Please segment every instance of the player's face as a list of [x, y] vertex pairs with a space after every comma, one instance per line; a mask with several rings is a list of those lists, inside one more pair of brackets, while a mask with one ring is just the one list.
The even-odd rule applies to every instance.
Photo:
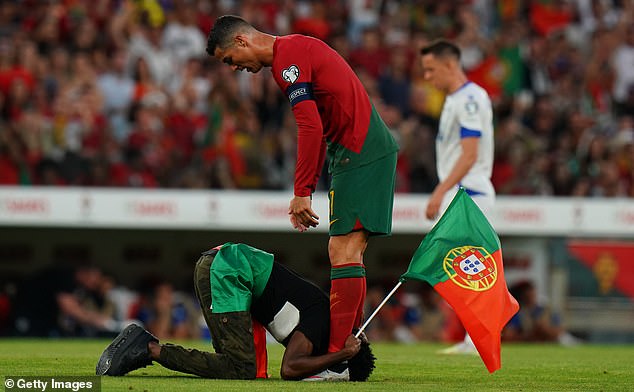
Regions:
[[447, 90], [449, 70], [448, 64], [432, 54], [422, 55], [421, 61], [424, 79], [432, 84], [436, 88], [442, 91]]
[[223, 50], [217, 46], [214, 55], [217, 59], [230, 66], [235, 71], [241, 71], [246, 70], [247, 72], [256, 73], [260, 71], [263, 67], [262, 63], [257, 60], [257, 58], [249, 46], [241, 43], [237, 43]]

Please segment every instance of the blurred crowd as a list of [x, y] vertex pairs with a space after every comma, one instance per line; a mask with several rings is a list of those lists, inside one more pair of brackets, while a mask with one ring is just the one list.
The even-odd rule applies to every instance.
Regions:
[[372, 100], [400, 144], [397, 192], [430, 192], [436, 183], [434, 141], [443, 96], [423, 80], [417, 51], [431, 39], [443, 37], [455, 40], [463, 51], [463, 65], [471, 79], [485, 87], [494, 101], [496, 153], [493, 180], [499, 194], [529, 195], [634, 196], [634, 1], [630, 0], [347, 0], [217, 0], [17, 0], [0, 2], [0, 184], [236, 189], [292, 189], [295, 155], [295, 125], [289, 105], [267, 70], [258, 74], [234, 73], [205, 54], [206, 38], [217, 15], [237, 13], [264, 31], [277, 35], [300, 33], [315, 36], [329, 43], [351, 64], [368, 90]]
[[[391, 341], [403, 343], [413, 343], [421, 341], [450, 343], [463, 342], [465, 330], [457, 315], [446, 301], [428, 283], [414, 284], [410, 289], [398, 291], [381, 309], [367, 328], [366, 334], [371, 341]], [[509, 290], [520, 305], [520, 309], [505, 326], [502, 331], [502, 340], [506, 342], [552, 342], [567, 346], [579, 344], [583, 341], [568, 332], [565, 327], [560, 314], [552, 310], [547, 301], [539, 297], [533, 281], [522, 280], [510, 285]], [[365, 306], [366, 316], [375, 310], [389, 291], [380, 285], [372, 285], [368, 290]]]
[[116, 335], [127, 325], [133, 322], [144, 326], [161, 339], [187, 339], [209, 337], [209, 333], [193, 293], [177, 290], [170, 281], [153, 276], [143, 277], [134, 290], [119, 284], [113, 275], [106, 273], [100, 268], [90, 265], [74, 266], [56, 263], [38, 270], [13, 283], [7, 282], [0, 291], [0, 335], [51, 337], [103, 337]]
[[[151, 275], [142, 278], [134, 289], [118, 284], [115, 277], [94, 266], [88, 265], [74, 266], [57, 263], [49, 265], [13, 283], [5, 283], [0, 289], [0, 336], [37, 337], [113, 337], [130, 323], [139, 323], [160, 339], [210, 339], [210, 333], [204, 320], [197, 300], [192, 292], [180, 290], [167, 280]], [[416, 283], [398, 292], [381, 309], [366, 329], [366, 333], [371, 341], [388, 341], [413, 344], [420, 341], [449, 343], [463, 340], [465, 332], [456, 314], [447, 302], [428, 284]], [[520, 310], [505, 327], [502, 335], [503, 341], [538, 342], [557, 342], [566, 346], [580, 341], [565, 331], [560, 316], [549, 308], [548, 304], [539, 300], [534, 285], [528, 281], [519, 281], [509, 288], [520, 304]], [[371, 282], [366, 299], [364, 312], [367, 318], [385, 298], [387, 291], [382, 285]]]

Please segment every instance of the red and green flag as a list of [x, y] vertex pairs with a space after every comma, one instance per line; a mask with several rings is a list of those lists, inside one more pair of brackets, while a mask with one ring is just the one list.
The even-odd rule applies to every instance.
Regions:
[[518, 303], [508, 291], [504, 276], [501, 246], [498, 236], [482, 212], [464, 190], [460, 189], [448, 208], [438, 222], [426, 236], [416, 251], [408, 269], [401, 277], [401, 281], [412, 279], [427, 281], [451, 305], [469, 334], [489, 372], [493, 372], [501, 367], [501, 330], [519, 309]]

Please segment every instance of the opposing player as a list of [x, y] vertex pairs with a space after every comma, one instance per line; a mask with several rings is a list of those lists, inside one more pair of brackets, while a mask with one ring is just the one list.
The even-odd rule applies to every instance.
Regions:
[[[421, 49], [421, 61], [425, 79], [447, 95], [441, 114], [438, 133], [436, 139], [436, 164], [439, 183], [431, 194], [426, 210], [426, 218], [436, 220], [449, 205], [459, 187], [463, 187], [485, 214], [489, 215], [495, 201], [495, 191], [491, 181], [494, 148], [492, 104], [486, 91], [476, 84], [468, 80], [460, 64], [460, 49], [452, 43], [444, 40], [438, 40]], [[448, 349], [444, 353], [476, 353], [476, 348], [467, 334], [463, 342]]]
[[[267, 367], [266, 344], [263, 326], [286, 348], [282, 361], [280, 373], [282, 378], [289, 380], [366, 381], [374, 367], [374, 358], [366, 340], [359, 340], [352, 335], [348, 335], [343, 349], [333, 353], [327, 353], [329, 329], [328, 296], [317, 287], [276, 262], [271, 254], [244, 244], [227, 243], [202, 254], [196, 265], [194, 276], [195, 291], [211, 335], [215, 353], [189, 349], [170, 344], [160, 344], [154, 336], [137, 325], [130, 325], [106, 348], [99, 360], [96, 369], [97, 375], [119, 376], [157, 361], [166, 368], [207, 378], [230, 379], [266, 378]], [[327, 370], [337, 364], [339, 371]]]
[[363, 258], [369, 235], [390, 235], [397, 151], [398, 147], [389, 131], [371, 104], [368, 96], [361, 83], [344, 59], [321, 40], [301, 35], [275, 36], [260, 32], [240, 17], [227, 15], [217, 19], [208, 39], [207, 53], [238, 71], [258, 72], [264, 67], [270, 67], [277, 84], [288, 97], [297, 123], [297, 158], [293, 198], [288, 206], [291, 224], [301, 232], [318, 225], [320, 219], [311, 207], [311, 196], [315, 189], [326, 155], [329, 159], [329, 172], [331, 176], [328, 250], [331, 268], [330, 316], [331, 322], [329, 353], [341, 350], [352, 329], [360, 325], [366, 288]]

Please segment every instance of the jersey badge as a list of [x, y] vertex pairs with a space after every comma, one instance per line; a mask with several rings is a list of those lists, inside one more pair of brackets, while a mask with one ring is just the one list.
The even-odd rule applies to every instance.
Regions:
[[477, 103], [473, 98], [473, 96], [469, 96], [469, 98], [466, 104], [465, 103], [465, 108], [466, 112], [470, 115], [473, 115], [477, 113], [479, 109], [479, 107]]
[[298, 67], [296, 65], [292, 65], [282, 71], [282, 79], [289, 83], [293, 84], [296, 80], [297, 81], [300, 75], [300, 71]]

